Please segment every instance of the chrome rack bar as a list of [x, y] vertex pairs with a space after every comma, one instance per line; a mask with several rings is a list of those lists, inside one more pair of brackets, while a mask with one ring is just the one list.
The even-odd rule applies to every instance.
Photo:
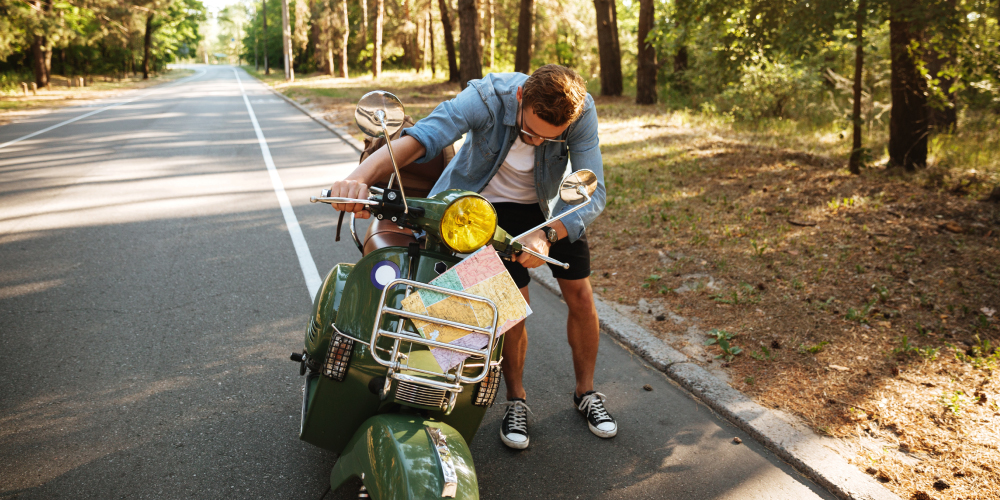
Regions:
[[395, 373], [392, 377], [400, 381], [426, 385], [447, 391], [460, 392], [463, 388], [460, 383], [453, 384], [449, 384], [428, 379], [421, 377], [414, 377], [399, 373]]
[[383, 305], [382, 312], [410, 319], [417, 319], [432, 323], [456, 328], [472, 332], [479, 333], [490, 336], [491, 330], [484, 328], [451, 321], [393, 308]]
[[478, 350], [454, 345], [420, 337], [415, 337], [411, 335], [388, 331], [380, 329], [378, 334], [391, 338], [401, 340], [412, 341], [421, 340], [419, 343], [425, 346], [445, 349], [477, 357], [485, 357], [489, 355], [489, 351], [488, 346], [482, 350]]
[[[399, 278], [392, 281], [384, 286], [379, 302], [380, 306], [374, 322], [372, 335], [369, 344], [373, 354], [373, 358], [378, 364], [391, 368], [387, 382], [393, 378], [399, 379], [394, 371], [403, 368], [396, 360], [398, 353], [399, 343], [403, 341], [435, 348], [441, 348], [467, 355], [488, 359], [496, 344], [498, 321], [498, 311], [496, 305], [489, 299], [471, 294], [424, 283]], [[386, 306], [386, 298], [389, 291], [400, 284], [417, 289], [425, 289], [446, 295], [460, 297], [473, 301], [487, 304], [493, 312], [492, 325], [488, 330], [478, 326], [464, 324], [404, 311]], [[403, 320], [407, 318], [421, 319], [433, 324], [440, 324], [487, 335], [489, 337], [486, 347], [482, 350], [474, 350], [421, 337], [402, 333], [401, 329]], [[394, 339], [393, 347], [390, 359], [386, 360], [376, 354], [376, 344], [382, 335]], [[398, 332], [385, 331], [380, 328], [382, 317], [387, 313], [399, 317]], [[488, 363], [484, 363], [479, 373], [473, 377], [464, 377], [459, 372], [457, 378], [460, 383], [477, 383], [485, 379], [489, 371]], [[435, 381], [418, 377], [413, 381], [434, 387]], [[430, 374], [447, 378], [450, 374], [443, 372]]]

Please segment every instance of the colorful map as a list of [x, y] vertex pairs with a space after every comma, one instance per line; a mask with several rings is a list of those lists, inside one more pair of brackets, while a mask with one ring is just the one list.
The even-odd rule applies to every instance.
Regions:
[[[466, 258], [430, 282], [433, 285], [487, 298], [497, 306], [498, 318], [498, 335], [502, 334], [531, 314], [531, 310], [494, 249], [487, 246]], [[492, 309], [486, 304], [428, 290], [420, 289], [402, 301], [403, 310], [455, 322], [488, 328], [492, 325], [493, 317]], [[413, 320], [422, 337], [467, 348], [482, 349], [488, 344], [488, 336], [438, 324]], [[431, 351], [443, 371], [451, 370], [469, 356], [457, 352], [433, 347]]]

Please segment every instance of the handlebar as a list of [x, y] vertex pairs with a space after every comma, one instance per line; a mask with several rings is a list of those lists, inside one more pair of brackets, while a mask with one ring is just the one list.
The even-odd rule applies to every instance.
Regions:
[[310, 197], [310, 202], [315, 203], [340, 204], [352, 204], [373, 205], [377, 203], [377, 202], [370, 200], [366, 200], [350, 198], [336, 197]]
[[[341, 197], [330, 197], [330, 189], [322, 189], [320, 197], [310, 197], [310, 202], [315, 203], [340, 204], [358, 204], [367, 206], [376, 205], [380, 202], [369, 199], [361, 199]], [[547, 263], [567, 269], [570, 267], [569, 264], [558, 261], [540, 253], [528, 249], [523, 246], [516, 251], [525, 252], [538, 258]], [[511, 239], [511, 242], [519, 243], [519, 239], [543, 226], [540, 226]], [[371, 191], [377, 190], [376, 195], [382, 194], [384, 190], [372, 186]]]
[[520, 251], [528, 253], [546, 262], [563, 268], [564, 269], [569, 269], [570, 265], [566, 263], [564, 263], [528, 249], [522, 247]]
[[372, 205], [378, 203], [372, 200], [338, 197], [329, 197], [331, 191], [328, 189], [322, 189], [320, 197], [310, 197], [310, 202], [314, 203], [321, 202], [319, 203], [338, 204], [353, 204]]

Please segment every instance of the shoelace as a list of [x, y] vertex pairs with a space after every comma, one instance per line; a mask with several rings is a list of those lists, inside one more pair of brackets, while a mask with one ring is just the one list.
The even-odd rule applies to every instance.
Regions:
[[532, 413], [530, 409], [523, 401], [510, 401], [504, 404], [508, 407], [505, 413], [510, 415], [509, 422], [509, 429], [513, 431], [519, 431], [522, 433], [526, 434], [527, 430], [527, 426], [526, 422], [528, 413]]
[[603, 402], [607, 397], [602, 393], [596, 392], [587, 395], [583, 397], [578, 407], [578, 409], [588, 415], [593, 414], [595, 415], [597, 423], [613, 420], [603, 406]]

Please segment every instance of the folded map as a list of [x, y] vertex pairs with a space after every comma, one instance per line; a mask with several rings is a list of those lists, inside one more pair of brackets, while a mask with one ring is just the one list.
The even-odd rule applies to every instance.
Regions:
[[[429, 283], [434, 285], [490, 299], [497, 307], [498, 337], [531, 314], [531, 310], [494, 249], [487, 246], [459, 262]], [[493, 321], [493, 311], [487, 304], [423, 289], [419, 289], [401, 301], [403, 310], [455, 322], [489, 328]], [[422, 337], [467, 348], [482, 349], [488, 344], [489, 336], [439, 324], [414, 319], [414, 324]], [[432, 348], [431, 352], [443, 371], [448, 371], [466, 359], [467, 355], [441, 348]]]

